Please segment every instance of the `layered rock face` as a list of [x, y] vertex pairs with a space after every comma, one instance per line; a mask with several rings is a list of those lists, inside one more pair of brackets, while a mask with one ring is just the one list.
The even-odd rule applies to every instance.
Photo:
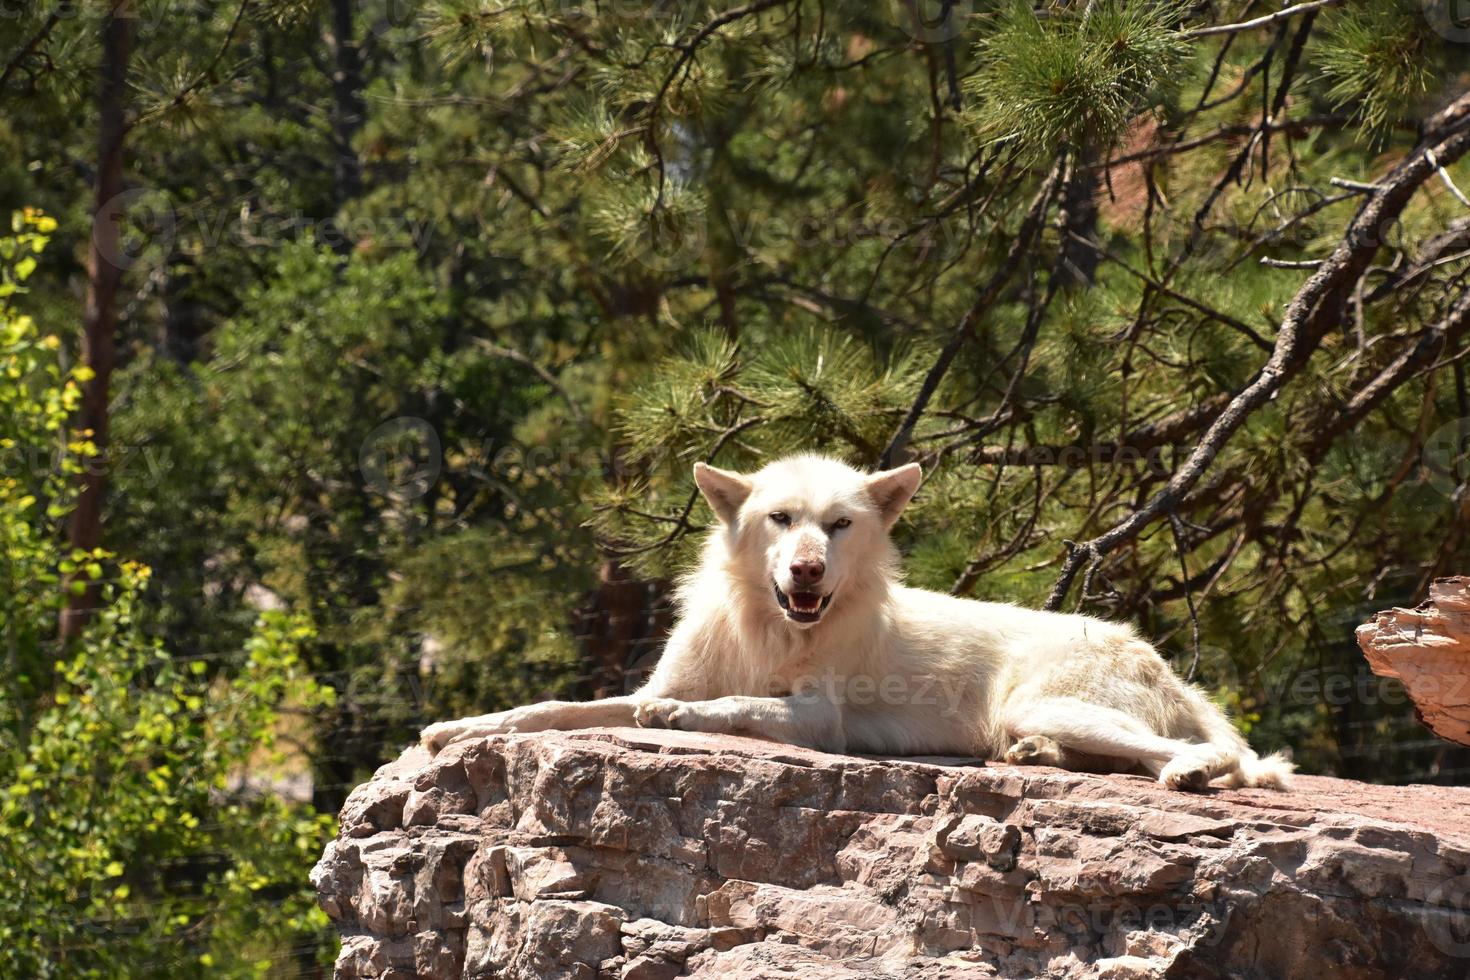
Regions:
[[1376, 614], [1370, 622], [1357, 628], [1357, 639], [1374, 673], [1401, 680], [1423, 723], [1441, 737], [1470, 746], [1470, 578], [1452, 577], [1433, 581], [1428, 599], [1415, 610], [1395, 608]]
[[1464, 978], [1470, 968], [1470, 790], [1439, 787], [1384, 787], [1304, 776], [1292, 793], [1252, 790], [1173, 793], [1142, 777], [1085, 775], [964, 760], [905, 760], [836, 756], [732, 736], [614, 729], [502, 736], [453, 745], [434, 759], [413, 748], [353, 793], [341, 814], [341, 831], [312, 874], [322, 905], [343, 932], [338, 978], [770, 978], [1203, 977]]

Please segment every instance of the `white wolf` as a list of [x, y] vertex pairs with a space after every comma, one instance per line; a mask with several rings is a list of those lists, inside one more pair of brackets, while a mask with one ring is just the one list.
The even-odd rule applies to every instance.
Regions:
[[635, 694], [587, 703], [547, 702], [430, 726], [421, 736], [431, 753], [456, 740], [498, 733], [633, 725], [749, 735], [834, 752], [965, 755], [1082, 770], [1147, 772], [1172, 789], [1202, 789], [1216, 778], [1231, 786], [1285, 787], [1293, 766], [1279, 755], [1260, 759], [1209, 698], [1177, 677], [1153, 648], [1126, 626], [1091, 618], [970, 600], [903, 586], [889, 532], [920, 483], [917, 464], [868, 475], [830, 458], [804, 455], [780, 460], [749, 476], [697, 464], [693, 476], [721, 523], [709, 534], [700, 563], [678, 588], [679, 618], [653, 676]]

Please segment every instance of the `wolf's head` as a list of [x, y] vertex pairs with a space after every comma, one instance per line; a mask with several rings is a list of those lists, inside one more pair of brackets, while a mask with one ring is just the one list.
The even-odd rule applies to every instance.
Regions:
[[697, 463], [694, 469], [696, 483], [719, 519], [732, 569], [745, 585], [764, 590], [788, 623], [804, 629], [820, 622], [834, 601], [840, 602], [846, 591], [866, 590], [892, 574], [893, 552], [887, 534], [919, 486], [921, 473], [918, 464], [867, 475], [839, 461], [811, 454], [780, 459], [749, 476]]

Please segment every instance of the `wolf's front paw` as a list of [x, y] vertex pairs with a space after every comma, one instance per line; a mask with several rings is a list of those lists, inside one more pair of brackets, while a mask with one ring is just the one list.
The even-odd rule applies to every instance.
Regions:
[[456, 734], [464, 730], [461, 722], [454, 721], [433, 724], [423, 729], [420, 735], [420, 742], [431, 755], [435, 755], [455, 738]]
[[654, 698], [640, 704], [635, 708], [635, 720], [640, 728], [658, 728], [696, 732], [709, 732], [721, 730], [706, 714], [699, 704], [666, 698]]
[[639, 704], [635, 709], [635, 719], [638, 726], [645, 728], [682, 729], [681, 722], [689, 716], [688, 703], [666, 698], [656, 698]]
[[1008, 749], [1005, 755], [1005, 762], [1014, 765], [1041, 765], [1058, 767], [1062, 766], [1062, 751], [1060, 745], [1050, 737], [1039, 735], [1031, 735], [1019, 740]]
[[528, 720], [524, 707], [493, 714], [438, 723], [429, 726], [421, 731], [420, 743], [432, 754], [436, 754], [452, 742], [498, 734], [516, 733]]

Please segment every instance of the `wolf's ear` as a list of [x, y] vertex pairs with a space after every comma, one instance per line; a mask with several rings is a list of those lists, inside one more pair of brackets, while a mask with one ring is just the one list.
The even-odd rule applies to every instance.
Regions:
[[918, 463], [910, 463], [897, 468], [876, 473], [868, 477], [866, 483], [867, 492], [878, 508], [886, 527], [891, 528], [918, 488], [922, 473]]
[[721, 522], [728, 526], [733, 525], [741, 507], [751, 493], [752, 485], [748, 478], [735, 472], [716, 468], [701, 462], [694, 464], [694, 478], [697, 485]]

